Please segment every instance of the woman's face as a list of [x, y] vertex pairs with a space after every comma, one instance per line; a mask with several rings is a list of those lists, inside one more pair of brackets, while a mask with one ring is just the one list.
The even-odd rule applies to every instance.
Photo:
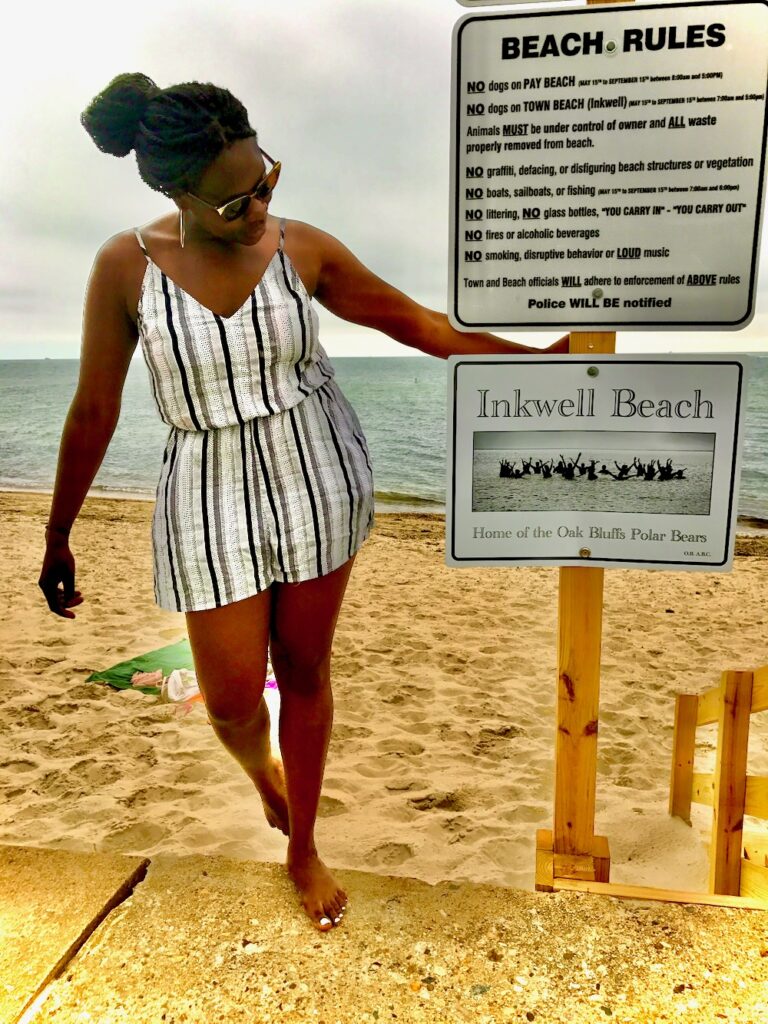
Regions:
[[[226, 221], [214, 210], [203, 204], [219, 207], [231, 200], [251, 192], [269, 169], [253, 137], [233, 142], [208, 166], [192, 196], [188, 194], [179, 198], [178, 205], [185, 211], [190, 211], [199, 226], [205, 233], [222, 240], [252, 246], [262, 237], [266, 228], [268, 207], [271, 196], [262, 201], [252, 198], [244, 214], [233, 221]], [[205, 201], [199, 203], [195, 197]]]

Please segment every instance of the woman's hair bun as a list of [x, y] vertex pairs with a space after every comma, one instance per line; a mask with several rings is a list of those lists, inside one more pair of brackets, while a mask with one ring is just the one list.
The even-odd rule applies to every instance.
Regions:
[[127, 73], [116, 76], [90, 103], [80, 116], [81, 123], [100, 150], [116, 156], [126, 156], [133, 148], [140, 123], [151, 100], [161, 91], [149, 77], [140, 73]]

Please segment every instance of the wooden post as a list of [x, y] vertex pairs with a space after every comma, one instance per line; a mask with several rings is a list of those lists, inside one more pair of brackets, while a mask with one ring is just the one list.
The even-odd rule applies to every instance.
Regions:
[[[585, 855], [593, 853], [596, 785], [598, 718], [604, 569], [585, 567], [560, 568], [557, 723], [553, 841], [555, 854]], [[610, 353], [615, 351], [615, 332], [577, 332], [570, 335], [570, 353]]]
[[[572, 869], [583, 877], [584, 865], [591, 863], [592, 879], [608, 883], [610, 858], [607, 840], [594, 834], [597, 762], [597, 741], [604, 570], [585, 566], [560, 568], [557, 716], [553, 829], [537, 831], [536, 888], [546, 891], [553, 889], [555, 879]], [[571, 332], [569, 353], [615, 353], [615, 332]], [[611, 3], [617, 0], [587, 0], [588, 5]]]
[[714, 781], [712, 838], [710, 856], [710, 892], [739, 896], [742, 844], [743, 821], [746, 793], [746, 773], [748, 738], [752, 700], [753, 672], [727, 671], [722, 676], [722, 699], [718, 728], [717, 758]]
[[669, 815], [679, 817], [688, 824], [691, 825], [690, 812], [692, 799], [693, 775], [698, 708], [698, 695], [678, 694], [676, 698], [669, 805]]

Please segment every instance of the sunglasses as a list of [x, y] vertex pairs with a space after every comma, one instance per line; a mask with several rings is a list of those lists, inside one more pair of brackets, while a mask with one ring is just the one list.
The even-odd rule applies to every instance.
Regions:
[[262, 148], [261, 153], [272, 165], [270, 169], [262, 177], [252, 192], [232, 200], [221, 206], [215, 206], [188, 192], [187, 194], [209, 208], [215, 210], [226, 221], [230, 222], [244, 215], [249, 207], [252, 198], [256, 198], [261, 202], [267, 201], [271, 195], [278, 181], [281, 169], [281, 162], [275, 162]]

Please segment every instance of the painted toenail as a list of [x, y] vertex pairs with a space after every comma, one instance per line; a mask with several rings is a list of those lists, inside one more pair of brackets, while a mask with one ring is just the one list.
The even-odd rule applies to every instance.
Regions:
[[327, 925], [331, 924], [331, 920], [326, 917], [322, 917], [324, 918], [321, 918], [319, 923], [324, 926]]

